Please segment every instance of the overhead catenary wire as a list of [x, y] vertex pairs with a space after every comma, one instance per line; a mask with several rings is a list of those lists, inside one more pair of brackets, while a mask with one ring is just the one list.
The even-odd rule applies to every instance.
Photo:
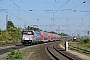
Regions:
[[[17, 15], [14, 15], [14, 14], [9, 12], [8, 13], [10, 16], [13, 16], [14, 18], [16, 18], [20, 20], [19, 18], [21, 18], [22, 21], [26, 19], [23, 19], [24, 18], [19, 16], [22, 11], [22, 13], [30, 14], [34, 16], [30, 18], [34, 18], [34, 17], [37, 18], [36, 21], [40, 21], [41, 19], [40, 18], [44, 18], [45, 19], [46, 18], [46, 20], [53, 19], [54, 18], [47, 15], [48, 16], [40, 15], [40, 14], [33, 14], [33, 13], [30, 13], [29, 9], [28, 11], [25, 11], [25, 10], [19, 8], [17, 6], [20, 6], [17, 4], [15, 0], [11, 0], [12, 1], [11, 4], [13, 3], [14, 5], [11, 5], [8, 2], [6, 2], [7, 3], [6, 5], [8, 4], [8, 6], [18, 11], [17, 13]], [[63, 20], [63, 19], [65, 20], [68, 19], [68, 20], [71, 19], [71, 20], [74, 20], [74, 21], [72, 21], [72, 23], [69, 24], [73, 24], [73, 22], [74, 22], [74, 24], [77, 24], [77, 21], [79, 21], [80, 20], [81, 21], [81, 17], [84, 20], [85, 18], [87, 18], [88, 15], [90, 14], [84, 14], [79, 17], [77, 16], [75, 17], [75, 18], [71, 16], [70, 17], [67, 17], [67, 15], [69, 15], [70, 11], [74, 11], [75, 12], [74, 10], [75, 10], [76, 8], [81, 7], [82, 3], [86, 3], [87, 2], [87, 0], [84, 1], [81, 3], [81, 2], [79, 2], [77, 1], [77, 2], [75, 2], [75, 3], [80, 3], [79, 5], [78, 4], [74, 6], [73, 8], [71, 8], [72, 10], [67, 10], [66, 13], [64, 13], [64, 15], [61, 15], [61, 17], [59, 16], [59, 18], [55, 18], [57, 15], [55, 15], [54, 19], [55, 19], [55, 21], [54, 22], [56, 23], [56, 19], [60, 19], [61, 22], [60, 23], [62, 25], [61, 21], [62, 22], [61, 20]], [[57, 11], [56, 14], [57, 12], [60, 12], [60, 9], [62, 9], [63, 7], [66, 7], [67, 4], [64, 5], [64, 6], [61, 7], [58, 11], [55, 8], [59, 6], [60, 7], [60, 5], [56, 6], [57, 3], [65, 3], [65, 2], [59, 2], [59, 0], [54, 0], [54, 2], [53, 3], [55, 3], [54, 8], [52, 8], [55, 13], [55, 10]], [[76, 10], [76, 13], [79, 13], [77, 11], [81, 12], [80, 11], [85, 11], [85, 10]], [[68, 5], [69, 3], [74, 3], [74, 2], [71, 2], [71, 0], [70, 0], [70, 2], [68, 2]], [[25, 2], [24, 0], [19, 0], [23, 2], [23, 1]], [[41, 3], [46, 3], [41, 1]], [[85, 13], [88, 13], [88, 12], [85, 12]], [[40, 1], [38, 3], [40, 3]], [[85, 17], [83, 15], [85, 15]], [[74, 21], [76, 21], [75, 23]], [[49, 2], [52, 3], [52, 2]], [[72, 9], [75, 8], [75, 9]], [[75, 16], [75, 15], [72, 15]], [[88, 0], [88, 1], [90, 1]], [[15, 2], [13, 3], [13, 2]], [[4, 4], [6, 4], [4, 3]], [[16, 5], [18, 5], [16, 6]], [[34, 11], [36, 11], [34, 10]], [[4, 12], [4, 13], [6, 13]], [[51, 15], [51, 16], [53, 16]], [[64, 16], [66, 16], [64, 17]], [[4, 0], [5, 1], [5, 0]], [[28, 0], [29, 1], [29, 0]], [[36, 2], [36, 1], [35, 1]], [[57, 1], [58, 1], [58, 2]], [[15, 3], [15, 4], [14, 3]], [[16, 4], [16, 5], [15, 5]], [[53, 5], [52, 6], [53, 6]], [[68, 8], [68, 7], [67, 7]], [[80, 9], [80, 8], [79, 8]], [[41, 10], [40, 10], [41, 11]], [[63, 13], [63, 12], [62, 12]], [[26, 16], [25, 16], [26, 17]], [[17, 17], [18, 17], [18, 18]], [[77, 18], [76, 17], [77, 17]], [[42, 19], [43, 20], [43, 19]], [[75, 19], [75, 20], [74, 19]], [[27, 21], [27, 20], [26, 20]], [[69, 26], [70, 26], [70, 25]]]
[[72, 25], [77, 23], [78, 20], [79, 22], [79, 20], [84, 18], [90, 14], [90, 12], [80, 18], [75, 22], [69, 25]]
[[80, 6], [82, 3], [79, 4], [70, 9], [65, 9], [69, 11], [67, 12], [63, 15], [61, 19], [65, 16], [71, 11], [72, 11], [72, 9], [75, 13], [77, 10], [73, 10], [75, 8]]
[[18, 7], [18, 9], [17, 18], [19, 16], [19, 12], [20, 8], [19, 7], [14, 1], [15, 0], [11, 1], [13, 0], [9, 0], [17, 7]]
[[70, 0], [67, 1], [60, 7], [54, 12], [54, 14], [60, 10], [63, 6], [67, 4]]
[[[29, 23], [29, 22], [16, 16], [7, 12], [2, 12], [5, 13], [9, 14], [9, 15], [14, 17], [15, 18], [19, 19], [20, 21]], [[0, 6], [0, 8], [1, 8], [1, 7]]]
[[10, 0], [13, 4], [19, 8], [19, 6], [13, 1], [15, 0], [11, 1], [13, 0]]
[[[9, 15], [14, 17], [20, 20], [21, 21], [26, 22], [30, 23], [29, 22], [23, 19], [21, 19], [21, 18], [14, 15], [8, 12], [2, 12], [5, 13], [9, 14]], [[4, 1], [5, 3], [6, 4], [11, 7], [17, 10], [19, 9], [10, 5]], [[32, 14], [30, 13], [29, 13], [26, 11], [20, 9], [20, 11], [24, 12], [25, 13]], [[51, 18], [51, 17], [39, 16], [42, 17], [47, 18]], [[36, 16], [36, 15], [35, 14], [35, 16]], [[38, 16], [38, 15], [37, 14], [37, 16]]]
[[[75, 8], [80, 6], [81, 4], [82, 6], [82, 3], [86, 3], [87, 1], [88, 0], [84, 1], [83, 2], [75, 6], [69, 10], [67, 10], [69, 11], [65, 13], [62, 17], [62, 18], [59, 19], [61, 19], [67, 15], [69, 12]], [[78, 12], [76, 11], [78, 10], [74, 11], [74, 12]], [[79, 20], [81, 18], [80, 16]], [[77, 19], [77, 18], [76, 17], [76, 19]], [[75, 23], [75, 22], [74, 21], [74, 23]]]
[[[2, 9], [0, 6], [0, 10], [2, 10], [0, 12], [5, 12], [8, 10], [6, 9]], [[3, 24], [5, 24], [3, 23], [5, 22], [0, 20], [0, 23]]]
[[19, 8], [14, 7], [10, 5], [4, 1], [3, 0], [4, 3], [13, 8], [20, 11], [17, 12], [21, 11], [25, 13], [33, 15], [39, 17], [48, 18], [52, 18], [50, 17], [42, 16], [31, 13], [30, 14], [28, 9], [28, 12], [23, 10]]
[[[3, 0], [4, 3], [8, 5], [8, 6], [17, 10], [19, 9], [18, 13], [20, 11], [21, 11], [25, 13], [34, 15], [38, 17], [50, 18], [51, 20], [51, 17], [40, 16], [38, 15], [33, 14], [28, 11], [28, 12], [23, 10], [19, 8], [14, 7], [10, 5], [4, 1]], [[20, 20], [20, 21], [27, 22], [29, 25], [29, 21], [25, 21], [27, 20], [21, 18], [18, 16], [16, 16], [8, 12], [9, 16], [10, 15]], [[7, 13], [7, 12], [3, 12], [6, 13]]]
[[[85, 18], [85, 16], [89, 15], [89, 13], [84, 16], [79, 18], [80, 19], [81, 18]], [[75, 8], [81, 5], [83, 3], [80, 3], [80, 4], [74, 7]], [[66, 16], [67, 14], [68, 12], [69, 14], [69, 10], [65, 15], [64, 14], [62, 18]], [[84, 3], [86, 3], [87, 0], [83, 2]], [[73, 9], [72, 7], [71, 11]], [[75, 23], [73, 24], [72, 22], [73, 26]], [[77, 11], [76, 10], [76, 12], [77, 12]], [[70, 23], [70, 25], [71, 25], [71, 24]]]

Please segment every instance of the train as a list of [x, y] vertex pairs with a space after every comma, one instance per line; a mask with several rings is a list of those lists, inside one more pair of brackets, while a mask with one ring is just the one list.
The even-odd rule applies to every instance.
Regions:
[[61, 36], [60, 38], [60, 35], [50, 33], [41, 31], [28, 30], [24, 30], [23, 32], [22, 30], [22, 44], [25, 45], [30, 45], [39, 43], [48, 42], [56, 41], [60, 40]]

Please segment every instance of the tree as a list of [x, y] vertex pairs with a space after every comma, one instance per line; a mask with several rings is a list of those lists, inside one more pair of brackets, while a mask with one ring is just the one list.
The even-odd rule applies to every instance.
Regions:
[[26, 30], [32, 30], [37, 31], [41, 31], [41, 29], [35, 27], [31, 27], [29, 26], [27, 27], [25, 28], [27, 29], [23, 28]]
[[62, 36], [69, 36], [67, 34], [63, 33], [59, 34]]
[[14, 25], [12, 21], [8, 21], [7, 24], [7, 28], [14, 27]]
[[56, 32], [52, 31], [50, 32], [48, 33], [58, 34]]
[[[21, 32], [19, 28], [14, 27], [10, 27], [9, 29], [8, 27], [8, 33], [11, 38], [12, 42], [13, 43], [22, 41], [21, 40]], [[9, 41], [10, 41], [10, 40], [9, 39]]]

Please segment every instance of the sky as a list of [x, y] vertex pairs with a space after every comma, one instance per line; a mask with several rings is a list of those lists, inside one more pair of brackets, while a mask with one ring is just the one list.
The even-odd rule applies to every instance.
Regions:
[[71, 35], [90, 35], [90, 34], [87, 34], [87, 31], [90, 31], [90, 0], [0, 0], [0, 28], [3, 30], [7, 29], [6, 28], [6, 15], [8, 15], [8, 20], [12, 21], [16, 27], [19, 27], [24, 28], [26, 26], [31, 26], [39, 28], [43, 30], [50, 31], [54, 31], [58, 33], [63, 33], [61, 32]]

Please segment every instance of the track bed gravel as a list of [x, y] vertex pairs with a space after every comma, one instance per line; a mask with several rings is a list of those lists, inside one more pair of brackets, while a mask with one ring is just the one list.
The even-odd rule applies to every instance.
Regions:
[[[45, 46], [50, 43], [45, 43], [43, 44], [34, 45], [32, 46], [28, 46], [30, 48], [28, 48], [21, 50], [24, 54], [26, 56], [22, 57], [24, 58], [19, 60], [23, 60], [52, 60], [48, 55], [45, 50]], [[73, 54], [71, 54], [68, 52], [64, 51], [64, 49], [60, 48], [59, 44], [63, 42], [62, 41], [58, 41], [58, 44], [57, 42], [56, 47], [62, 51], [66, 54], [74, 58], [77, 58], [74, 60], [84, 60], [82, 59], [77, 56]], [[7, 59], [7, 57], [0, 59], [1, 60], [17, 60], [19, 59]], [[15, 47], [14, 49], [16, 49]], [[27, 46], [26, 46], [26, 47], [27, 47]]]
[[[22, 57], [24, 58], [19, 60], [23, 60], [51, 60], [47, 54], [45, 50], [45, 46], [48, 44], [40, 44], [31, 46], [30, 47], [23, 50], [21, 50], [24, 54], [26, 56]], [[0, 59], [1, 60], [17, 60], [19, 59], [7, 59], [7, 57]]]
[[50, 59], [45, 50], [45, 46], [48, 44], [40, 44], [37, 46], [26, 49], [29, 51], [25, 52], [27, 51], [24, 51], [25, 54], [28, 53], [26, 56], [27, 57], [23, 57], [27, 60], [50, 60]]
[[26, 47], [24, 46], [16, 46], [12, 45], [14, 46], [4, 46], [1, 48], [0, 49], [0, 55], [4, 54], [5, 53], [9, 52], [13, 50], [17, 50], [18, 49]]

